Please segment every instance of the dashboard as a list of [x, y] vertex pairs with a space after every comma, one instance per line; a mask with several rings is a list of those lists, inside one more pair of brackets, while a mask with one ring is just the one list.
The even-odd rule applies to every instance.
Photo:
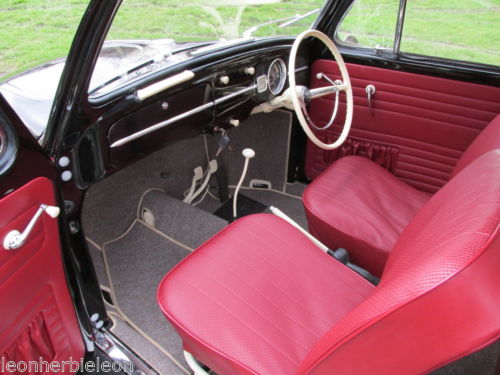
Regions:
[[[94, 154], [100, 155], [99, 160], [95, 160], [92, 166], [80, 168], [80, 181], [89, 183], [153, 151], [185, 138], [203, 134], [215, 134], [218, 129], [236, 127], [250, 115], [253, 109], [281, 94], [287, 87], [287, 62], [292, 40], [286, 40], [260, 41], [206, 55], [198, 60], [194, 59], [183, 63], [140, 81], [120, 92], [94, 99], [90, 102], [95, 119], [94, 123], [80, 139], [76, 149], [77, 153], [85, 154], [85, 157], [76, 159], [88, 160], [88, 156]], [[297, 63], [296, 78], [298, 82], [306, 82], [309, 78], [307, 59], [302, 54]]]

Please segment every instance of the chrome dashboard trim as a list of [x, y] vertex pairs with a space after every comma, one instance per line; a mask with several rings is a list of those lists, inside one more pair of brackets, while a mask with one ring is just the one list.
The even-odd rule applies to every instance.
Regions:
[[114, 148], [119, 147], [143, 136], [165, 127], [173, 123], [181, 120], [198, 113], [211, 108], [216, 105], [224, 102], [240, 95], [251, 91], [256, 89], [257, 85], [253, 83], [253, 85], [234, 92], [226, 95], [185, 112], [158, 123], [134, 133], [130, 135], [120, 139], [111, 144], [110, 148]]
[[257, 88], [257, 86], [256, 84], [252, 84], [254, 85], [248, 87], [234, 92], [230, 94], [228, 94], [217, 99], [215, 99], [214, 104], [216, 105], [224, 102], [240, 95], [251, 91]]

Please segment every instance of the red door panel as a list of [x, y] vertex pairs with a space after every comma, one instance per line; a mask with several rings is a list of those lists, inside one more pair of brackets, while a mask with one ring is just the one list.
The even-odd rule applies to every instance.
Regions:
[[[306, 160], [306, 173], [309, 178], [314, 178], [337, 158], [347, 155], [356, 154], [367, 156], [383, 165], [398, 177], [417, 188], [427, 192], [434, 192], [443, 186], [450, 177], [452, 169], [466, 148], [479, 133], [500, 111], [500, 88], [398, 71], [353, 64], [347, 64], [353, 87], [354, 101], [354, 111], [352, 127], [348, 141], [339, 150], [323, 151], [308, 141]], [[309, 106], [311, 118], [319, 125], [327, 123], [333, 107], [333, 97], [323, 97], [312, 101]], [[341, 78], [335, 61], [319, 60], [313, 64], [311, 86], [316, 87], [328, 85], [315, 77], [318, 72], [322, 72], [334, 79]], [[345, 107], [341, 103], [335, 125], [326, 131], [316, 131], [316, 135], [322, 140], [330, 142], [338, 136], [340, 127], [344, 120]], [[371, 83], [376, 88], [370, 111], [365, 87]]]
[[57, 219], [53, 219], [43, 213], [23, 246], [15, 250], [4, 250], [3, 240], [8, 232], [15, 229], [22, 232], [41, 204], [56, 205], [52, 182], [46, 178], [36, 178], [24, 186], [8, 195], [0, 200], [0, 355], [3, 361], [38, 361], [40, 357], [45, 361], [66, 361], [71, 358], [75, 361], [80, 361], [84, 353], [84, 347], [73, 305], [68, 290], [62, 263]]

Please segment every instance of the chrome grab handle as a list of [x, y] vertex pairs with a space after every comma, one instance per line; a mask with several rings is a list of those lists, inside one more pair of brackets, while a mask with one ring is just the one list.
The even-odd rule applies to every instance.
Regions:
[[42, 214], [44, 212], [52, 218], [57, 218], [60, 212], [60, 207], [41, 204], [39, 208], [22, 233], [17, 230], [13, 230], [8, 233], [5, 237], [3, 242], [3, 246], [5, 250], [13, 250], [23, 246], [27, 238], [34, 227], [37, 221]]
[[366, 86], [365, 90], [367, 94], [368, 102], [368, 106], [370, 111], [372, 111], [371, 98], [374, 94], [375, 94], [376, 90], [375, 86], [371, 84], [370, 84]]

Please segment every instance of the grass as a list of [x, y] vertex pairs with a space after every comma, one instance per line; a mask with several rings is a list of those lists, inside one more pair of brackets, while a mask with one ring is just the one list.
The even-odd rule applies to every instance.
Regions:
[[[179, 42], [211, 40], [222, 38], [234, 38], [251, 26], [270, 20], [307, 12], [322, 5], [323, 0], [271, 0], [257, 0], [261, 5], [238, 6], [238, 0], [147, 0], [125, 0], [115, 20], [107, 39], [146, 38], [172, 38]], [[409, 0], [401, 51], [500, 65], [500, 34], [497, 29], [500, 25], [500, 0]], [[72, 39], [87, 5], [88, 0], [0, 0], [0, 80], [47, 61], [67, 55]], [[341, 27], [340, 38], [354, 34], [362, 45], [392, 47], [398, 0], [359, 0]], [[309, 26], [314, 19], [314, 15], [282, 30], [271, 24], [258, 30], [254, 35], [260, 36], [286, 34], [295, 35]]]
[[[500, 33], [497, 29], [500, 25], [500, 0], [409, 0], [406, 14], [400, 51], [496, 65], [500, 65]], [[397, 1], [391, 0], [358, 0], [342, 26], [340, 36], [345, 39], [349, 35], [354, 35], [360, 44], [370, 46], [392, 47], [394, 31], [396, 27]]]

